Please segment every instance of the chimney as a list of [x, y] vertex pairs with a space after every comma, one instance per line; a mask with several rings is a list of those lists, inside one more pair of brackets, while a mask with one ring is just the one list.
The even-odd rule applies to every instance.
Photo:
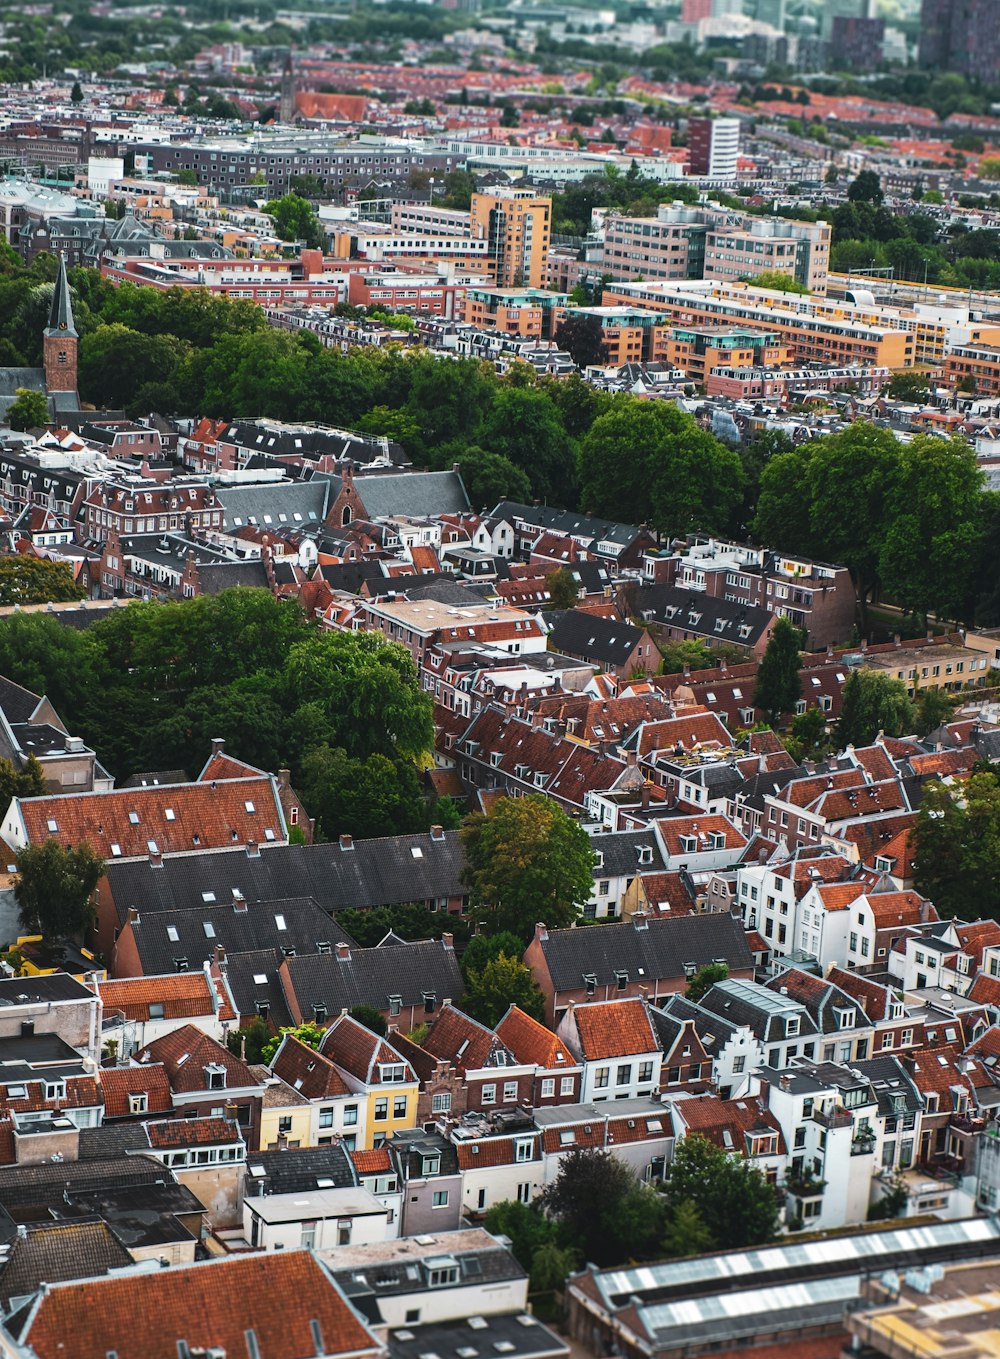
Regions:
[[782, 1073], [779, 1079], [779, 1087], [782, 1091], [787, 1092], [791, 1090], [791, 1076], [787, 1073]]
[[650, 784], [648, 780], [644, 780], [640, 792], [640, 809], [644, 811], [648, 810], [650, 799]]
[[440, 842], [444, 841], [444, 830], [442, 826], [435, 824], [430, 827], [430, 837], [432, 841]]
[[635, 768], [637, 764], [637, 754], [635, 748], [629, 749], [626, 755], [626, 764], [628, 768]]
[[447, 950], [453, 950], [454, 944], [453, 934], [450, 932], [443, 932], [441, 938], [442, 947]]
[[258, 842], [253, 839], [247, 840], [246, 851], [248, 858], [255, 858], [260, 857], [260, 851]]
[[341, 851], [348, 851], [353, 850], [353, 839], [351, 835], [347, 834], [340, 834], [339, 841]]
[[901, 649], [902, 641], [900, 633], [895, 633], [893, 638], [894, 642], [895, 649]]
[[162, 853], [158, 851], [150, 851], [148, 858], [149, 863], [152, 868], [162, 868], [163, 860]]
[[214, 959], [215, 963], [221, 966], [225, 964], [227, 959], [226, 948], [221, 942], [217, 942], [214, 951]]
[[336, 957], [342, 961], [350, 961], [351, 957], [351, 949], [348, 943], [341, 941], [336, 944]]
[[225, 746], [225, 738], [212, 738], [211, 745], [211, 751], [212, 757], [223, 753]]
[[290, 770], [286, 768], [279, 769], [277, 777], [278, 787], [283, 790], [288, 788], [290, 783]]
[[286, 1151], [288, 1148], [288, 1138], [286, 1133], [279, 1132], [277, 1138], [277, 1150], [282, 1151]]
[[140, 917], [137, 908], [133, 907], [129, 907], [127, 920], [129, 924], [133, 924], [134, 925], [139, 923]]
[[536, 941], [543, 942], [548, 940], [548, 933], [546, 925], [542, 922], [536, 922], [534, 937]]
[[245, 896], [238, 890], [234, 892], [233, 901], [233, 908], [235, 913], [247, 913], [247, 902]]

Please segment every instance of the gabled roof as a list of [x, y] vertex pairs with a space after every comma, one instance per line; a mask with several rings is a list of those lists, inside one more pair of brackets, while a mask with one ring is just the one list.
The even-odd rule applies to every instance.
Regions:
[[[191, 1351], [217, 1349], [232, 1357], [248, 1353], [248, 1334], [252, 1332], [256, 1351], [269, 1359], [300, 1359], [319, 1350], [334, 1354], [376, 1353], [378, 1343], [319, 1262], [308, 1250], [282, 1253], [249, 1254], [151, 1272], [119, 1274], [86, 1282], [55, 1284], [38, 1298], [21, 1323], [17, 1338], [40, 1359], [65, 1359], [67, 1337], [72, 1336], [73, 1359], [105, 1359], [113, 1352], [121, 1359], [177, 1359], [182, 1340]], [[294, 1306], [276, 1306], [277, 1298], [294, 1300]]]
[[151, 1116], [172, 1110], [171, 1085], [166, 1069], [161, 1063], [150, 1064], [102, 1068], [100, 1072], [100, 1087], [104, 1097], [104, 1118], [109, 1119], [135, 1117], [130, 1097], [144, 1095], [147, 1107], [139, 1112]]
[[616, 985], [618, 974], [625, 971], [629, 981], [651, 986], [656, 981], [679, 981], [687, 976], [690, 966], [697, 970], [713, 961], [725, 961], [732, 971], [752, 972], [753, 962], [740, 922], [727, 913], [721, 913], [599, 925], [591, 928], [572, 928], [549, 931], [539, 944], [556, 992], [583, 990], [586, 976], [594, 976], [596, 986]]
[[127, 1020], [145, 1022], [151, 1018], [150, 1005], [162, 1005], [162, 1018], [168, 1020], [187, 1017], [216, 1015], [216, 1008], [212, 984], [202, 969], [182, 973], [113, 979], [98, 982], [96, 986], [107, 1016], [120, 1011]]
[[787, 1150], [780, 1125], [761, 1099], [757, 1097], [724, 1101], [714, 1094], [704, 1094], [678, 1100], [673, 1104], [675, 1115], [682, 1121], [688, 1133], [702, 1136], [723, 1150], [745, 1156], [750, 1155], [754, 1137], [775, 1137], [775, 1154], [784, 1154]]
[[390, 997], [399, 996], [401, 1006], [423, 1005], [426, 995], [438, 1003], [463, 995], [464, 983], [454, 950], [440, 941], [427, 940], [348, 950], [348, 956], [328, 955], [296, 956], [285, 960], [281, 968], [286, 998], [291, 1010], [311, 1019], [314, 1005], [325, 1006], [327, 1015], [331, 1016], [359, 1005], [370, 1005], [381, 1011], [390, 1010]]
[[139, 1063], [162, 1063], [174, 1093], [191, 1093], [209, 1089], [205, 1068], [211, 1066], [223, 1067], [226, 1074], [226, 1086], [230, 1088], [252, 1087], [258, 1084], [248, 1066], [221, 1044], [193, 1025], [185, 1025], [149, 1043], [135, 1055]]
[[554, 1033], [517, 1006], [513, 1004], [495, 1027], [497, 1034], [519, 1063], [533, 1065], [542, 1070], [552, 1071], [576, 1068], [577, 1063], [565, 1044]]
[[103, 1221], [32, 1223], [11, 1242], [9, 1253], [0, 1277], [0, 1302], [6, 1310], [14, 1299], [30, 1296], [42, 1285], [97, 1277], [131, 1266], [134, 1262], [129, 1252]]
[[271, 1070], [306, 1099], [311, 1100], [349, 1096], [350, 1091], [333, 1062], [322, 1053], [314, 1050], [292, 1034], [286, 1034], [271, 1063]]
[[578, 656], [603, 666], [621, 665], [628, 661], [637, 645], [644, 639], [644, 631], [624, 622], [607, 619], [572, 608], [562, 613], [552, 626], [549, 636], [552, 647], [566, 655]]
[[320, 1052], [366, 1086], [381, 1086], [380, 1066], [404, 1064], [407, 1081], [416, 1083], [415, 1074], [396, 1049], [385, 1039], [369, 1030], [349, 1015], [343, 1013], [327, 1029], [320, 1046]]
[[463, 1075], [473, 1070], [516, 1066], [516, 1059], [496, 1033], [452, 1005], [445, 1005], [436, 1016], [421, 1046], [431, 1056], [442, 1061], [448, 1061]]
[[637, 999], [623, 999], [577, 1005], [565, 1018], [570, 1033], [575, 1028], [582, 1060], [589, 1062], [660, 1051], [659, 1045], [644, 1001]]
[[43, 796], [15, 800], [30, 843], [40, 844], [51, 838], [72, 847], [86, 842], [105, 860], [173, 854], [286, 839], [283, 814], [270, 777], [242, 780]]

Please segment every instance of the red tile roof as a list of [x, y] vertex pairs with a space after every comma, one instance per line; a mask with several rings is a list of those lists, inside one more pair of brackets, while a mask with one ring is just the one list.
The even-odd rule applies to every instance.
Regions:
[[503, 1044], [495, 1032], [474, 1020], [452, 1005], [445, 1005], [439, 1012], [421, 1045], [424, 1051], [436, 1059], [450, 1062], [461, 1074], [496, 1064], [493, 1059], [503, 1048]]
[[865, 888], [863, 883], [841, 883], [823, 884], [816, 887], [816, 892], [825, 910], [829, 912], [845, 909], [860, 896], [864, 895]]
[[644, 1002], [638, 999], [625, 999], [576, 1005], [573, 1014], [584, 1060], [595, 1061], [623, 1056], [659, 1052], [659, 1047]]
[[931, 903], [916, 892], [904, 891], [869, 894], [868, 903], [872, 913], [876, 929], [885, 929], [900, 925], [915, 925], [937, 920], [937, 912]]
[[145, 1094], [147, 1102], [145, 1113], [150, 1115], [169, 1112], [172, 1108], [171, 1087], [165, 1068], [160, 1064], [111, 1068], [101, 1068], [99, 1083], [104, 1096], [105, 1118], [109, 1119], [135, 1116], [130, 1103], [130, 1096]]
[[189, 972], [105, 980], [98, 983], [98, 991], [106, 1013], [121, 1011], [126, 1019], [141, 1022], [150, 1020], [149, 1008], [151, 1004], [162, 1004], [164, 1020], [198, 1016], [210, 1016], [215, 1014], [211, 984], [203, 970]]
[[[709, 852], [712, 847], [707, 837], [715, 832], [725, 835], [725, 848], [729, 850], [744, 849], [748, 839], [727, 817], [711, 815], [696, 815], [692, 816], [658, 820], [659, 835], [669, 855], [676, 856], [687, 853]], [[699, 846], [693, 851], [685, 849], [681, 842], [681, 836], [695, 836]]]
[[72, 847], [85, 842], [106, 860], [222, 848], [254, 841], [261, 845], [272, 838], [280, 842], [285, 840], [284, 820], [269, 777], [256, 777], [237, 780], [137, 788], [22, 799], [16, 801], [29, 843], [40, 844], [51, 838]]
[[496, 1033], [520, 1063], [532, 1065], [544, 1070], [556, 1070], [575, 1068], [578, 1064], [561, 1039], [539, 1022], [513, 1004], [496, 1026]]
[[158, 1150], [196, 1146], [231, 1144], [243, 1140], [237, 1121], [215, 1116], [203, 1117], [153, 1121], [146, 1125], [151, 1147]]
[[377, 1342], [315, 1258], [307, 1250], [249, 1255], [135, 1275], [124, 1273], [78, 1283], [51, 1285], [40, 1299], [20, 1339], [41, 1359], [104, 1359], [113, 1352], [121, 1359], [177, 1359], [180, 1339], [192, 1350], [218, 1349], [230, 1357], [247, 1354], [247, 1333], [252, 1331], [260, 1354], [268, 1359], [299, 1359], [318, 1350], [313, 1327], [318, 1328], [325, 1353], [377, 1353]]
[[403, 1062], [406, 1067], [406, 1081], [415, 1082], [417, 1078], [409, 1065], [387, 1040], [375, 1034], [349, 1015], [340, 1015], [327, 1029], [321, 1044], [320, 1051], [353, 1077], [371, 1086], [381, 1085], [379, 1066], [383, 1064], [395, 1065]]
[[747, 1134], [776, 1135], [777, 1139], [775, 1154], [785, 1154], [786, 1148], [780, 1125], [760, 1098], [724, 1100], [713, 1094], [704, 1094], [676, 1101], [674, 1107], [689, 1132], [701, 1135], [724, 1150], [736, 1152], [744, 1156], [748, 1155]]
[[209, 1089], [205, 1068], [214, 1065], [224, 1067], [226, 1074], [226, 1088], [255, 1087], [258, 1083], [249, 1067], [225, 1047], [192, 1025], [186, 1025], [151, 1042], [135, 1056], [139, 1063], [163, 1063], [174, 1093], [191, 1093]]
[[367, 1150], [352, 1150], [350, 1155], [358, 1174], [365, 1175], [377, 1174], [389, 1171], [393, 1168], [389, 1152], [386, 1146]]
[[348, 1095], [350, 1090], [331, 1059], [307, 1045], [293, 1035], [287, 1034], [271, 1063], [271, 1071], [307, 1099], [314, 1100]]

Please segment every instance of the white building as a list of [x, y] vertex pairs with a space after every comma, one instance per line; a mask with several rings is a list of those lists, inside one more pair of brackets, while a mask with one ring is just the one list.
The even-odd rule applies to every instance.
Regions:
[[243, 1225], [246, 1239], [253, 1248], [269, 1251], [298, 1248], [330, 1249], [353, 1244], [368, 1244], [386, 1240], [389, 1235], [387, 1209], [376, 1197], [363, 1188], [324, 1189], [306, 1193], [284, 1193], [245, 1198], [243, 1205]]

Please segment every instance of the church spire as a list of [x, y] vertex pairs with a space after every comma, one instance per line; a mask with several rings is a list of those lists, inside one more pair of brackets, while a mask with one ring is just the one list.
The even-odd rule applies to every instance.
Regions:
[[46, 335], [77, 337], [72, 308], [71, 294], [68, 282], [65, 260], [65, 256], [61, 254], [58, 274], [53, 297]]

